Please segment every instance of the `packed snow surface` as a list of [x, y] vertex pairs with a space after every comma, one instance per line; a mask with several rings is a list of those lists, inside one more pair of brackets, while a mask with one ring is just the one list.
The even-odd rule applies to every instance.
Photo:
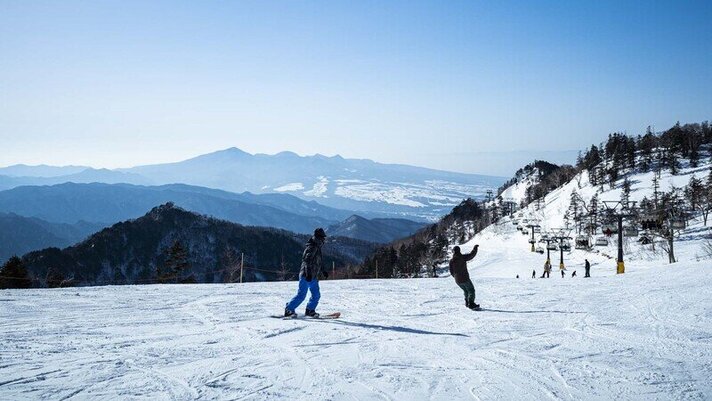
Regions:
[[[0, 291], [0, 399], [5, 400], [430, 400], [682, 400], [703, 400], [712, 398], [712, 299], [710, 295], [709, 262], [688, 262], [639, 268], [633, 262], [625, 275], [612, 275], [613, 261], [595, 265], [590, 279], [553, 276], [549, 279], [513, 278], [514, 266], [534, 254], [520, 251], [519, 243], [496, 250], [488, 249], [484, 239], [478, 256], [470, 264], [479, 302], [487, 309], [476, 313], [465, 308], [461, 292], [450, 277], [394, 280], [351, 280], [322, 282], [321, 312], [342, 311], [341, 320], [280, 320], [269, 316], [280, 312], [297, 287], [295, 282], [212, 285], [161, 285]], [[510, 277], [496, 277], [488, 272], [508, 271]]]

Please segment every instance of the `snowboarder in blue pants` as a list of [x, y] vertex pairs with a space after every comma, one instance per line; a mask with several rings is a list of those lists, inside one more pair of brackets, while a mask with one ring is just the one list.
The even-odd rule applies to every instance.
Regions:
[[312, 294], [306, 306], [305, 316], [319, 317], [315, 310], [318, 304], [320, 298], [319, 279], [319, 275], [323, 275], [324, 278], [328, 278], [328, 273], [322, 269], [322, 255], [321, 248], [325, 241], [326, 237], [325, 231], [321, 228], [317, 228], [314, 232], [314, 236], [308, 240], [306, 247], [303, 253], [302, 262], [299, 277], [299, 284], [297, 293], [292, 300], [286, 304], [285, 309], [284, 316], [288, 317], [296, 315], [295, 310], [305, 299], [308, 291]]

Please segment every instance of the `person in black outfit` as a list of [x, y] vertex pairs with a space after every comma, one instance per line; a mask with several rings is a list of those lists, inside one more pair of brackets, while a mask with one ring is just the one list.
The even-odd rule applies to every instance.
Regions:
[[591, 266], [589, 261], [586, 258], [585, 260], [585, 278], [589, 278], [590, 276], [590, 270]]

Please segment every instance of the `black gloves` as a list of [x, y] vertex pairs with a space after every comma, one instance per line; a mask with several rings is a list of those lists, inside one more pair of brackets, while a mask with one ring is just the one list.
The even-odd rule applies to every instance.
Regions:
[[328, 272], [324, 270], [323, 272], [322, 270], [322, 274], [324, 278], [324, 279], [328, 279], [329, 274], [328, 273]]

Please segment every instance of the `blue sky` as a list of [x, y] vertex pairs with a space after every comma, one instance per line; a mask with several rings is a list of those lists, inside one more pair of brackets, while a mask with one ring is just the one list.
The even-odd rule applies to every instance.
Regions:
[[412, 164], [458, 171], [508, 175], [521, 166], [502, 164], [513, 154], [566, 155], [600, 141], [611, 131], [643, 132], [647, 124], [663, 130], [678, 121], [691, 122], [712, 119], [712, 3], [671, 1], [439, 2], [327, 1], [323, 2], [101, 1], [0, 1], [0, 164], [83, 164], [98, 167], [119, 167], [178, 160], [234, 145], [252, 153], [274, 153], [285, 150]]

